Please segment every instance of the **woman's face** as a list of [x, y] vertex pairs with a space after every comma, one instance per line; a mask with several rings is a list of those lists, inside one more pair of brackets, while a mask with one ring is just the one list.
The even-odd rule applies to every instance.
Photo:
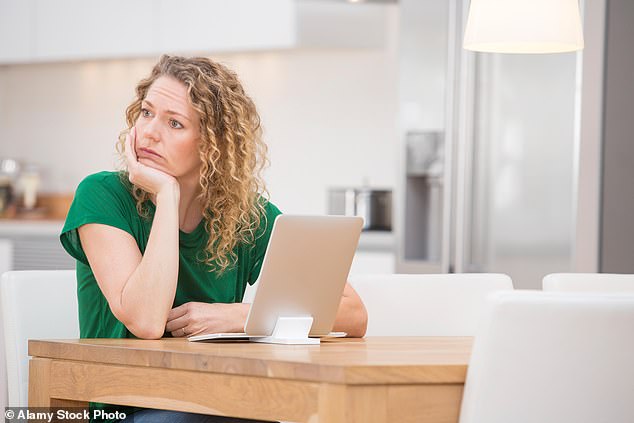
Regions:
[[141, 112], [136, 122], [137, 136], [135, 150], [140, 163], [162, 171], [178, 179], [198, 181], [201, 163], [198, 150], [200, 140], [199, 119], [198, 114], [191, 105], [187, 93], [187, 89], [184, 84], [171, 77], [161, 76], [151, 85], [141, 106]]

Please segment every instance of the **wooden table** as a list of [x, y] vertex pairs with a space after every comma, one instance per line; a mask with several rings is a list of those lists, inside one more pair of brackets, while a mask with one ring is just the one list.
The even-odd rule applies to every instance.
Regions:
[[30, 367], [29, 406], [85, 406], [88, 401], [268, 420], [339, 423], [404, 422], [457, 422], [472, 339], [452, 337], [393, 337], [389, 338], [335, 339], [322, 341], [321, 345], [277, 345], [253, 343], [191, 343], [182, 339], [141, 340], [119, 339], [97, 339], [46, 341], [29, 341]]

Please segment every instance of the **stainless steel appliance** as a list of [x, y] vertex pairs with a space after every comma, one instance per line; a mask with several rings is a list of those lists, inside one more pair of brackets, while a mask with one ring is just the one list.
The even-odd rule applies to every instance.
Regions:
[[374, 189], [366, 187], [360, 188], [333, 188], [329, 190], [328, 213], [334, 215], [359, 216], [364, 218], [363, 231], [390, 231], [392, 228], [392, 191], [388, 189]]
[[576, 194], [584, 189], [575, 187], [577, 139], [579, 84], [581, 55], [501, 55], [467, 52], [462, 47], [462, 35], [469, 1], [400, 0], [399, 88], [400, 116], [399, 171], [395, 224], [398, 245], [396, 271], [400, 273], [496, 272], [510, 274], [516, 288], [541, 288], [541, 278], [548, 273], [570, 271], [575, 245], [574, 235]]

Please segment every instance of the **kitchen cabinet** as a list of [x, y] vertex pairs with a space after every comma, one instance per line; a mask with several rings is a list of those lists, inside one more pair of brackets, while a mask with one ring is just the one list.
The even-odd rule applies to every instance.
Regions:
[[14, 1], [0, 0], [0, 63], [21, 62], [26, 61], [30, 59], [30, 48], [32, 41], [32, 37], [31, 26], [23, 24], [30, 22], [30, 16], [33, 0]]
[[271, 1], [251, 0], [226, 1], [222, 0], [189, 0], [185, 2], [173, 0], [161, 0], [155, 15], [154, 31], [158, 44], [158, 51], [213, 51], [217, 52], [228, 51], [275, 49], [291, 47], [294, 43], [296, 19], [293, 0], [275, 0]]
[[59, 235], [64, 223], [60, 221], [18, 221], [6, 220], [0, 222], [0, 265], [3, 265], [2, 271], [15, 270], [42, 270], [75, 269], [75, 260], [65, 252], [59, 241]]
[[356, 274], [393, 274], [395, 271], [395, 256], [393, 252], [389, 251], [367, 251], [359, 250], [355, 253], [349, 274], [351, 275]]
[[[10, 39], [4, 36], [0, 49], [0, 60], [5, 63], [18, 62], [39, 62], [153, 56], [166, 52], [189, 52], [257, 50], [264, 48], [281, 48], [290, 46], [293, 42], [295, 21], [293, 0], [269, 0], [265, 2], [254, 0], [183, 0], [140, 0], [136, 1], [116, 0], [105, 2], [93, 0], [61, 0], [53, 2], [45, 0], [1, 0], [3, 35], [11, 35]], [[18, 45], [7, 41], [18, 39]]]
[[384, 28], [390, 22], [385, 16], [396, 8], [387, 4], [358, 5], [310, 0], [138, 0], [134, 1], [112, 0], [106, 2], [94, 0], [0, 0], [0, 64], [153, 57], [164, 53], [179, 54], [204, 54], [227, 52], [246, 52], [311, 47], [317, 48], [332, 47], [381, 47], [385, 41]]
[[76, 60], [104, 57], [129, 57], [141, 52], [154, 52], [159, 48], [154, 21], [155, 8], [153, 0], [136, 0], [131, 2], [123, 0], [110, 0], [105, 2], [74, 0], [51, 1], [43, 0], [32, 1], [31, 20], [30, 24], [33, 41], [31, 48], [31, 58], [37, 61]]
[[12, 269], [13, 257], [13, 244], [10, 239], [4, 239], [0, 238], [0, 275], [3, 273]]
[[387, 231], [365, 231], [361, 233], [358, 246], [354, 256], [349, 274], [391, 274], [395, 272], [395, 242], [394, 233]]

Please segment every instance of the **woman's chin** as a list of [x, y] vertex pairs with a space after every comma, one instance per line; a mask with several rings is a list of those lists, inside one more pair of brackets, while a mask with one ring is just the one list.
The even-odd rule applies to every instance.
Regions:
[[142, 157], [138, 157], [138, 162], [148, 167], [155, 169], [175, 178], [176, 176], [172, 171], [168, 169], [164, 166], [158, 163], [151, 158]]
[[157, 163], [154, 159], [146, 157], [138, 157], [138, 162], [144, 165], [155, 169], [160, 170], [165, 172], [165, 169]]

